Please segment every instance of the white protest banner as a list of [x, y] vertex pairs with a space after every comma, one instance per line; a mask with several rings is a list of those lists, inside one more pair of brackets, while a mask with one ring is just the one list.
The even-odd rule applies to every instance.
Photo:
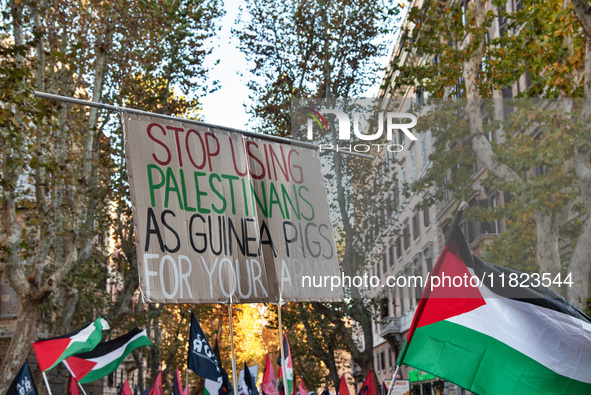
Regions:
[[337, 301], [343, 298], [342, 287], [302, 285], [302, 276], [340, 276], [328, 205], [317, 150], [251, 137], [208, 126], [123, 112], [122, 116], [136, 237], [137, 256], [141, 292], [146, 300], [153, 303], [223, 303], [278, 302], [281, 298], [285, 301]]
[[[395, 381], [394, 388], [393, 386], [392, 391], [389, 395], [410, 395], [410, 381], [408, 380], [404, 380], [400, 379]], [[384, 380], [384, 387], [389, 389], [392, 382], [391, 380]], [[386, 393], [387, 395], [387, 391], [385, 391]]]

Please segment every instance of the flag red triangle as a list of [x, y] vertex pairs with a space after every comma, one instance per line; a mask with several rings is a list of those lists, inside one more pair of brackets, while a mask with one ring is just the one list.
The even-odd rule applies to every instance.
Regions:
[[[461, 258], [454, 240], [444, 248], [440, 256], [442, 261], [438, 263], [433, 271], [438, 280], [430, 279], [424, 292], [415, 315], [415, 319], [419, 319], [418, 324], [413, 321], [407, 337], [409, 343], [416, 328], [424, 326], [466, 313], [486, 304], [484, 299], [475, 283], [470, 283], [471, 275]], [[430, 290], [433, 283], [433, 291]]]
[[84, 376], [90, 372], [97, 363], [95, 362], [73, 356], [71, 356], [64, 361], [72, 374], [77, 380], [81, 380]]
[[65, 338], [61, 338], [34, 342], [33, 346], [38, 362], [40, 370], [45, 371], [53, 365], [65, 351], [71, 342], [71, 338], [67, 337]]

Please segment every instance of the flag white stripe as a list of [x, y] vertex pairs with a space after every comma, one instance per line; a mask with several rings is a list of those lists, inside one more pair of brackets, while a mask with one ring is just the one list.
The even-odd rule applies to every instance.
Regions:
[[96, 327], [95, 322], [93, 322], [93, 323], [84, 328], [79, 332], [71, 337], [70, 344], [69, 342], [70, 346], [73, 342], [86, 342], [92, 333], [100, 329]]
[[132, 342], [142, 337], [146, 337], [147, 335], [145, 329], [137, 334], [132, 338], [124, 344], [118, 348], [102, 356], [88, 359], [87, 360], [97, 363], [92, 370], [97, 370], [102, 368], [111, 362], [121, 357], [125, 351], [126, 347]]
[[479, 289], [486, 301], [486, 304], [472, 311], [446, 320], [479, 332], [496, 339], [536, 361], [553, 371], [563, 376], [587, 383], [591, 383], [591, 325], [574, 317], [546, 308], [528, 303], [500, 297], [487, 288], [483, 286]]

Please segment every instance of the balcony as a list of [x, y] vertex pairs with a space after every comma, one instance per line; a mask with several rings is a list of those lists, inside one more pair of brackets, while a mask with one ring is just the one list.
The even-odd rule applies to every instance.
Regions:
[[386, 338], [393, 335], [401, 335], [409, 330], [416, 310], [416, 306], [415, 306], [401, 316], [399, 317], [386, 317], [379, 326], [379, 334], [382, 338]]
[[382, 338], [386, 338], [387, 336], [392, 335], [400, 334], [400, 321], [401, 321], [400, 317], [386, 317], [379, 326], [379, 334]]

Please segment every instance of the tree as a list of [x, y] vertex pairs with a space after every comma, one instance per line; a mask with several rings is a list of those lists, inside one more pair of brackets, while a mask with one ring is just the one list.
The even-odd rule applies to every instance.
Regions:
[[[591, 79], [591, 70], [581, 60], [589, 41], [584, 34], [584, 22], [589, 14], [588, 7], [579, 2], [553, 2], [523, 1], [519, 9], [512, 10], [503, 2], [477, 0], [466, 4], [450, 2], [428, 3], [410, 13], [413, 29], [405, 33], [425, 62], [419, 65], [393, 67], [401, 72], [395, 86], [421, 86], [435, 98], [455, 97], [467, 99], [456, 110], [455, 125], [452, 129], [442, 113], [432, 115], [429, 126], [437, 139], [436, 152], [431, 158], [434, 164], [427, 176], [415, 184], [412, 191], [424, 194], [429, 204], [439, 200], [445, 191], [452, 191], [457, 199], [468, 198], [476, 181], [472, 166], [485, 168], [487, 174], [486, 181], [477, 181], [486, 188], [508, 193], [512, 198], [495, 208], [474, 211], [467, 216], [480, 221], [507, 218], [508, 231], [496, 240], [487, 251], [492, 261], [520, 264], [526, 269], [536, 266], [538, 271], [552, 276], [572, 274], [573, 286], [567, 287], [565, 295], [576, 307], [586, 309], [588, 295], [589, 257], [591, 236], [590, 195], [591, 179], [589, 133], [583, 122], [588, 113], [589, 91], [585, 88]], [[562, 101], [535, 103], [520, 100], [511, 104], [498, 100], [514, 83], [519, 85], [519, 98], [556, 98]], [[495, 28], [502, 29], [498, 36], [488, 34]], [[560, 248], [570, 243], [565, 255]], [[491, 142], [493, 133], [502, 138]], [[582, 98], [582, 104], [571, 99]]]
[[[165, 112], [197, 110], [195, 97], [183, 101], [170, 94], [175, 87], [184, 91], [192, 90], [207, 74], [202, 60], [211, 51], [203, 41], [215, 32], [214, 20], [221, 14], [216, 1], [188, 2], [177, 0], [166, 2], [59, 2], [48, 0], [33, 2], [3, 1], [2, 54], [0, 61], [3, 89], [0, 106], [2, 113], [1, 181], [2, 203], [2, 275], [16, 292], [19, 304], [19, 315], [9, 349], [0, 374], [0, 392], [5, 391], [28, 353], [42, 323], [53, 336], [66, 332], [75, 314], [82, 322], [101, 314], [111, 315], [112, 323], [120, 321], [130, 312], [128, 307], [137, 285], [136, 265], [130, 243], [133, 234], [129, 228], [114, 229], [126, 260], [113, 268], [125, 277], [122, 295], [109, 314], [110, 303], [105, 296], [110, 264], [107, 241], [115, 218], [125, 218], [124, 224], [130, 224], [130, 215], [117, 206], [118, 214], [112, 217], [111, 204], [129, 203], [119, 193], [125, 192], [125, 181], [116, 191], [111, 187], [113, 180], [124, 175], [120, 151], [112, 148], [121, 138], [96, 108], [86, 109], [32, 98], [33, 89], [86, 99], [127, 102], [132, 98], [124, 89], [130, 85], [130, 77], [144, 75], [146, 82], [158, 75], [165, 85], [160, 103]], [[41, 323], [40, 313], [47, 310], [53, 313]], [[141, 98], [130, 103], [151, 103], [151, 99]]]
[[[385, 46], [378, 43], [380, 37], [390, 31], [392, 19], [399, 11], [388, 3], [369, 1], [337, 3], [322, 0], [307, 2], [292, 1], [278, 2], [277, 1], [248, 2], [245, 8], [248, 15], [248, 23], [236, 32], [255, 76], [249, 84], [254, 104], [250, 110], [257, 120], [256, 129], [263, 132], [285, 136], [289, 134], [291, 123], [289, 108], [292, 98], [348, 98], [358, 95], [377, 78], [376, 58], [384, 53]], [[373, 364], [372, 307], [360, 294], [355, 294], [351, 302], [332, 305], [314, 304], [288, 309], [297, 313], [299, 322], [303, 322], [307, 343], [311, 346], [313, 355], [325, 364], [335, 389], [339, 380], [335, 355], [344, 347], [367, 375]], [[356, 240], [366, 206], [348, 183], [357, 165], [368, 176], [370, 165], [336, 155], [331, 164], [330, 182], [337, 198], [332, 207], [337, 209], [342, 221], [338, 228], [342, 230], [343, 258], [341, 263], [347, 275], [355, 275], [368, 255], [361, 241]], [[355, 343], [351, 321], [356, 321], [362, 329], [362, 346]], [[371, 187], [363, 198], [372, 192]], [[365, 180], [362, 175], [357, 179]]]

